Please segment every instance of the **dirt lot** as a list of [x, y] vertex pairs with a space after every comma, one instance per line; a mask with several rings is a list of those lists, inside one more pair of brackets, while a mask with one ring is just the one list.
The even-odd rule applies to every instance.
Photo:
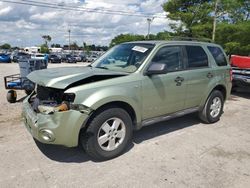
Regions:
[[[135, 133], [133, 140], [133, 146], [130, 147], [125, 154], [115, 159], [104, 162], [94, 162], [79, 148], [67, 148], [56, 146], [36, 144], [24, 126], [21, 120], [21, 102], [14, 104], [8, 104], [6, 100], [6, 91], [3, 84], [3, 76], [15, 73], [18, 73], [18, 64], [0, 64], [1, 89], [0, 112], [0, 187], [219, 187], [250, 187], [250, 93], [239, 92], [234, 95], [225, 104], [225, 112], [218, 123], [211, 125], [207, 125], [200, 122], [194, 115], [190, 115], [170, 121], [157, 124], [144, 128], [140, 131]], [[18, 93], [19, 98], [25, 96], [23, 90]], [[66, 64], [52, 66], [71, 66]]]

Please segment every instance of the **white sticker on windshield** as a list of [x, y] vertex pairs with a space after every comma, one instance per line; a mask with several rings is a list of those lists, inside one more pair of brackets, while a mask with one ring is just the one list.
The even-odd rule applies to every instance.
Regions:
[[132, 50], [137, 51], [143, 53], [144, 53], [149, 49], [144, 47], [138, 46], [134, 46], [132, 49]]

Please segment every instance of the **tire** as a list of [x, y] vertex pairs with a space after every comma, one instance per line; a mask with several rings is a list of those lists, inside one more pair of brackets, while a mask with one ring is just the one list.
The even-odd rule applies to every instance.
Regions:
[[224, 98], [221, 92], [217, 90], [214, 90], [209, 96], [203, 109], [199, 114], [200, 119], [205, 122], [208, 123], [213, 123], [218, 122], [223, 112], [224, 102]]
[[15, 103], [17, 98], [17, 94], [16, 91], [12, 90], [9, 90], [7, 94], [7, 101], [10, 103]]
[[[82, 132], [80, 136], [80, 141], [84, 149], [88, 155], [97, 160], [106, 160], [111, 159], [118, 156], [123, 153], [126, 148], [132, 140], [132, 134], [133, 130], [131, 117], [129, 115], [126, 111], [120, 108], [112, 107], [107, 109], [103, 110], [96, 114], [90, 122], [85, 132]], [[113, 131], [112, 128], [116, 128]]]

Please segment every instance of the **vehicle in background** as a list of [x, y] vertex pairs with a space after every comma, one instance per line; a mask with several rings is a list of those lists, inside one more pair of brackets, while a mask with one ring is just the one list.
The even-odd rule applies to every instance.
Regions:
[[69, 54], [68, 53], [65, 57], [65, 62], [70, 63], [76, 63], [77, 62], [74, 56], [73, 56]]
[[239, 87], [250, 87], [250, 57], [246, 56], [231, 55], [230, 61], [232, 69], [232, 73], [233, 83], [232, 81], [233, 85], [232, 90], [236, 90], [238, 86]]
[[27, 58], [25, 59], [30, 58], [30, 54], [23, 52], [14, 52], [11, 54], [11, 58], [12, 62], [17, 63], [19, 59], [21, 59], [25, 58]]
[[91, 56], [87, 56], [86, 60], [88, 61], [86, 62], [93, 62], [98, 58], [97, 55], [89, 55]]
[[0, 55], [0, 63], [11, 63], [11, 60], [10, 55], [3, 53], [1, 54]]
[[81, 59], [81, 62], [86, 62], [87, 60], [87, 59], [86, 55], [80, 55]]
[[36, 53], [35, 54], [31, 54], [31, 59], [35, 59], [44, 60], [46, 59], [46, 54]]
[[79, 55], [74, 55], [73, 57], [75, 58], [76, 62], [81, 62], [82, 60], [81, 56]]
[[50, 54], [48, 58], [50, 64], [51, 63], [61, 63], [61, 58], [58, 56], [54, 54]]

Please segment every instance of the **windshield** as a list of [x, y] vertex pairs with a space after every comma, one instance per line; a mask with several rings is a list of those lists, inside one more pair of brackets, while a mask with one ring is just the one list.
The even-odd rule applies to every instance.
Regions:
[[107, 69], [117, 71], [126, 72], [131, 73], [136, 71], [140, 66], [146, 58], [153, 48], [154, 46], [153, 44], [133, 43], [128, 43], [124, 44], [118, 45], [112, 48], [106, 53], [97, 60], [92, 66], [98, 68]]

